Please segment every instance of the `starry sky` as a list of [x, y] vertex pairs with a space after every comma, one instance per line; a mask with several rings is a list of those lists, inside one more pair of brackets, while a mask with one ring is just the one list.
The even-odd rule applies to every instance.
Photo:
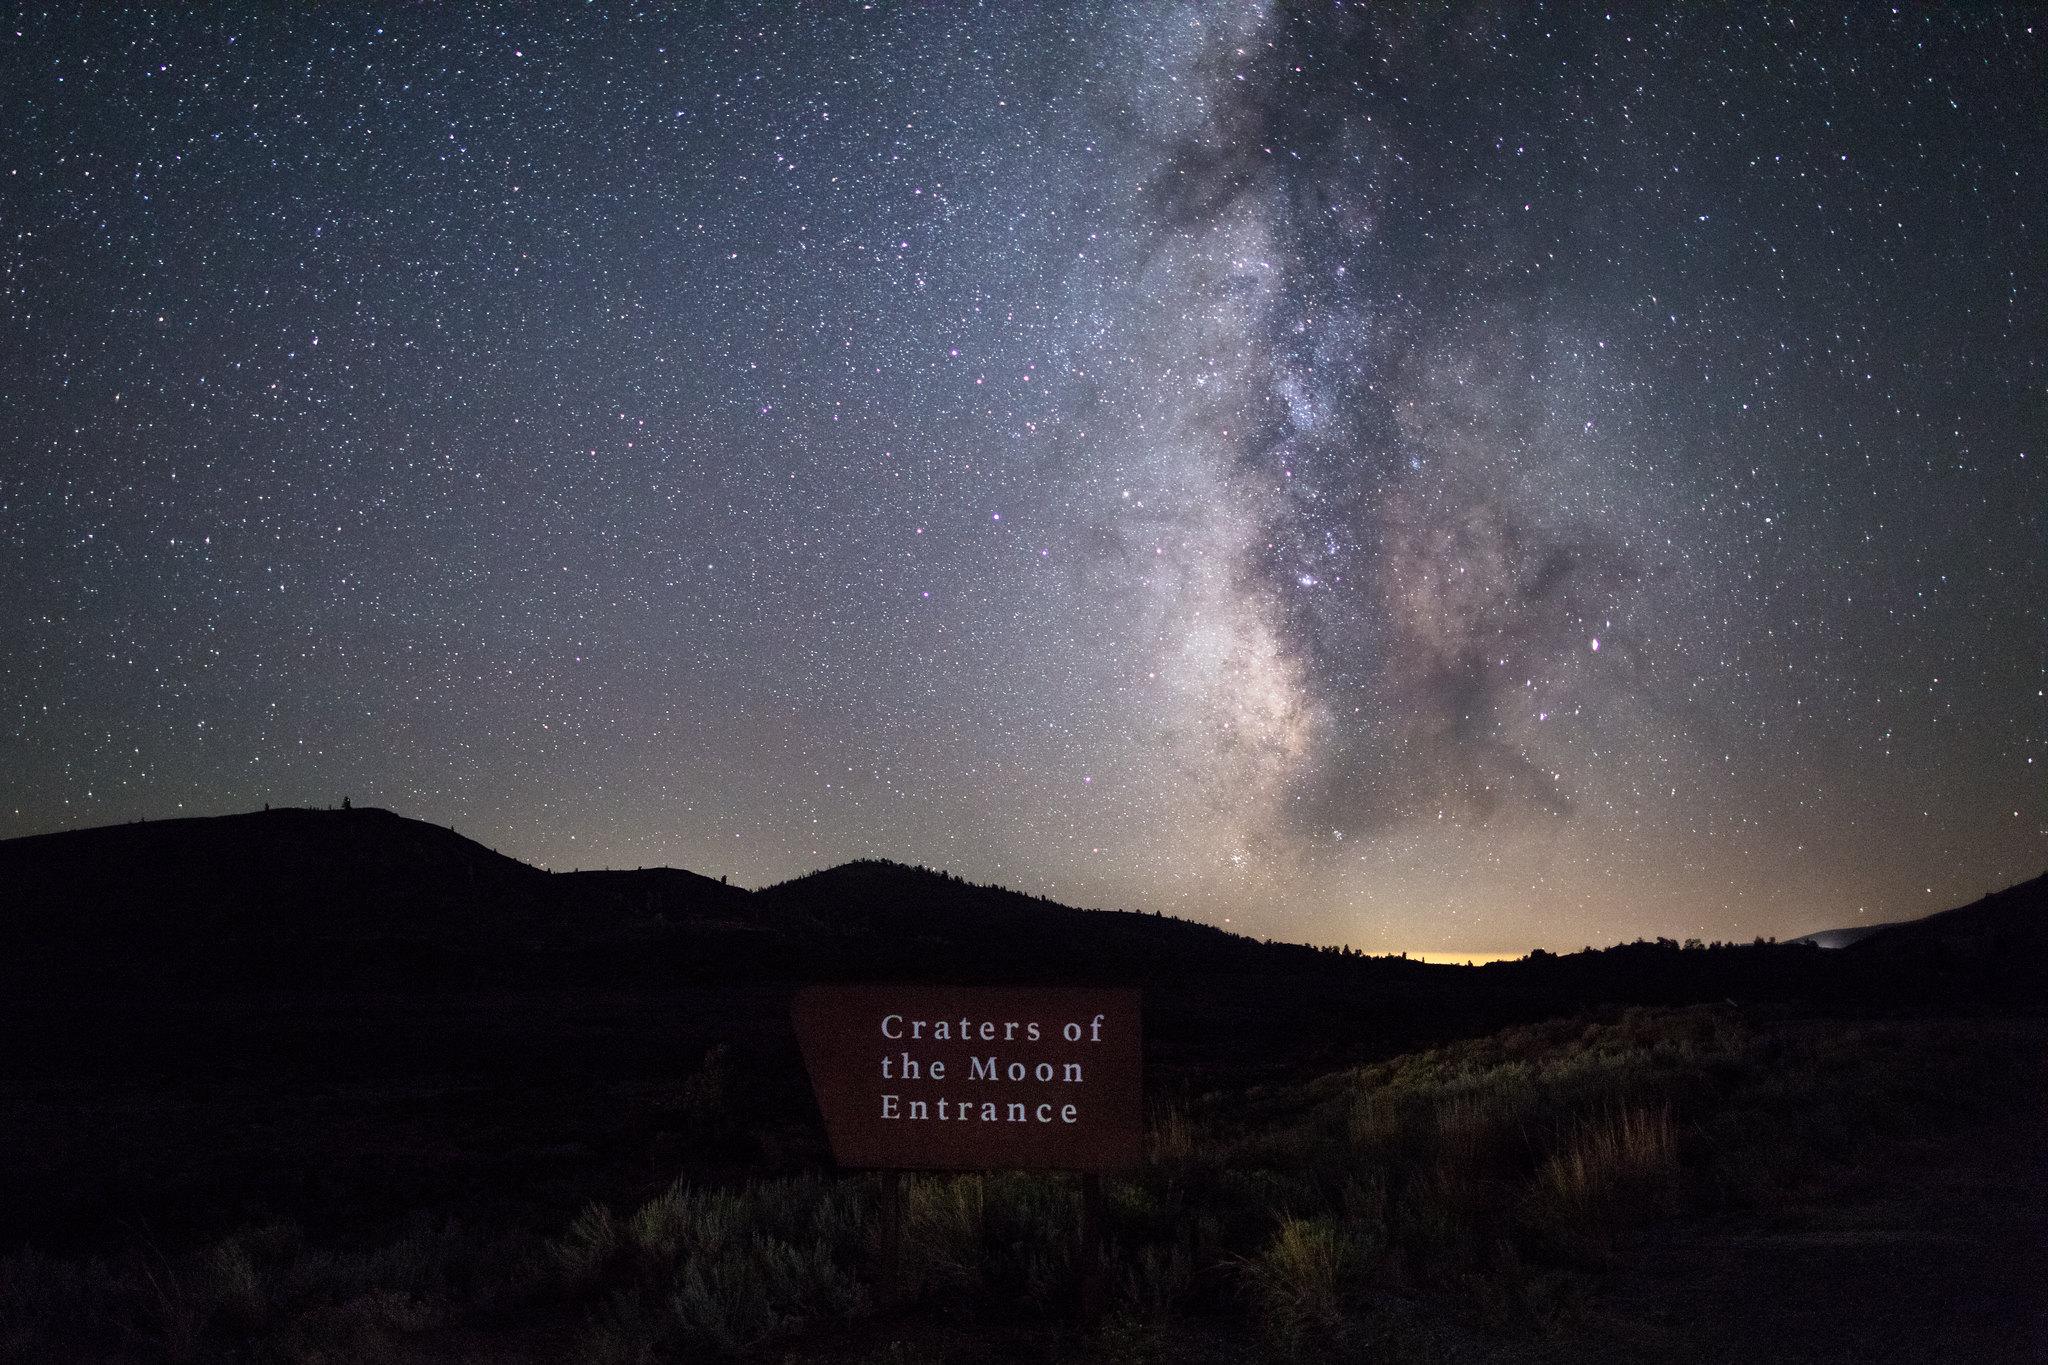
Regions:
[[777, 4], [15, 8], [0, 54], [0, 835], [281, 804], [390, 806], [552, 868], [673, 864], [754, 886], [864, 855], [924, 864], [1085, 905], [1159, 909], [1270, 937], [1465, 956], [1668, 936], [1745, 940], [1934, 911], [2048, 868], [2048, 65], [2037, 17], [1987, 6], [1585, 7], [1292, 4]]

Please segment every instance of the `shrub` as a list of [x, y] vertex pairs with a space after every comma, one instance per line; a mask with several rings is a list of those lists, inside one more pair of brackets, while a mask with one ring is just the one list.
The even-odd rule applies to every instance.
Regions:
[[852, 1268], [865, 1258], [874, 1225], [869, 1201], [858, 1182], [804, 1176], [731, 1188], [694, 1188], [680, 1179], [622, 1221], [600, 1205], [584, 1210], [554, 1253], [569, 1286], [603, 1294], [599, 1312], [582, 1345], [587, 1359], [621, 1360], [691, 1349], [741, 1353], [817, 1320], [847, 1316], [863, 1308], [869, 1295]]
[[1569, 1229], [1592, 1231], [1671, 1212], [1676, 1205], [1679, 1145], [1670, 1107], [1653, 1110], [1639, 1107], [1609, 1110], [1581, 1120], [1569, 1133], [1562, 1147], [1545, 1160], [1537, 1173], [1536, 1192], [1541, 1207]]
[[1284, 1347], [1296, 1347], [1314, 1333], [1328, 1334], [1342, 1330], [1348, 1300], [1355, 1294], [1359, 1259], [1347, 1232], [1332, 1219], [1284, 1218], [1262, 1251], [1242, 1263], [1267, 1328]]

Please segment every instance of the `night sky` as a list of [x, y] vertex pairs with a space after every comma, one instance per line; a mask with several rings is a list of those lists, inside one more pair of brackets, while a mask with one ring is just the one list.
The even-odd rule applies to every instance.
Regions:
[[1160, 909], [1279, 938], [1464, 955], [1658, 936], [1748, 940], [1937, 910], [2048, 868], [2048, 36], [2031, 11], [1972, 6], [1510, 8], [1414, 18], [1400, 6], [775, 3], [762, 5], [16, 9], [0, 63], [0, 835], [288, 804], [390, 806], [552, 868], [673, 864], [755, 885], [864, 855], [925, 864], [1086, 905]]

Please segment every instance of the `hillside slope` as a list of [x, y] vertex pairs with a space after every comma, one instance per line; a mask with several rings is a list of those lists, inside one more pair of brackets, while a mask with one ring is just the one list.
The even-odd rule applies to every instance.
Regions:
[[1968, 904], [1911, 921], [1882, 926], [1849, 947], [1855, 952], [1875, 957], [1929, 955], [1952, 962], [2014, 963], [2048, 957], [2048, 872]]
[[440, 990], [512, 986], [643, 987], [678, 981], [942, 975], [957, 980], [1092, 979], [1149, 983], [1214, 972], [1253, 980], [1279, 972], [1378, 980], [1444, 978], [1421, 964], [1270, 944], [1163, 915], [1085, 910], [923, 869], [870, 860], [822, 871], [755, 893], [676, 868], [551, 873], [495, 852], [450, 830], [377, 809], [283, 810], [104, 827], [0, 841], [0, 984], [36, 992], [164, 992], [397, 987]]
[[507, 857], [445, 828], [377, 809], [317, 810], [291, 808], [235, 815], [134, 823], [0, 841], [0, 982], [26, 989], [179, 990], [200, 987], [295, 987], [382, 983], [451, 984], [497, 979], [523, 960], [547, 955], [566, 967], [594, 951], [616, 956], [683, 923], [717, 923], [747, 894], [686, 872], [554, 875]]

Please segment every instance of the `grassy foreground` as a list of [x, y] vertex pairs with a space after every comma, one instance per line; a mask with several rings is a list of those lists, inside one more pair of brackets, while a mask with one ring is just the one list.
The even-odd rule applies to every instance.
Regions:
[[[1740, 1210], [1769, 1209], [1858, 1166], [1889, 1142], [1966, 1143], [1980, 1130], [2041, 1124], [2045, 1033], [2039, 1021], [1815, 1020], [1704, 1006], [1551, 1021], [1282, 1088], [1189, 1095], [1155, 1112], [1146, 1166], [1109, 1182], [1103, 1262], [1084, 1268], [1077, 1254], [1078, 1193], [1072, 1179], [1008, 1174], [911, 1180], [903, 1283], [886, 1303], [878, 1282], [876, 1178], [805, 1171], [712, 1185], [684, 1178], [637, 1207], [590, 1206], [566, 1228], [486, 1231], [424, 1212], [376, 1246], [316, 1246], [290, 1224], [248, 1227], [204, 1247], [160, 1247], [143, 1238], [119, 1255], [62, 1259], [18, 1249], [0, 1259], [0, 1359], [319, 1361], [565, 1360], [627, 1362], [747, 1355], [792, 1360], [1462, 1358], [1498, 1350], [1538, 1359], [1593, 1330], [1601, 1288], [1643, 1235]], [[1091, 1313], [1076, 1313], [1084, 1277], [1093, 1285]], [[716, 1076], [704, 1077], [705, 1104], [718, 1103]]]

